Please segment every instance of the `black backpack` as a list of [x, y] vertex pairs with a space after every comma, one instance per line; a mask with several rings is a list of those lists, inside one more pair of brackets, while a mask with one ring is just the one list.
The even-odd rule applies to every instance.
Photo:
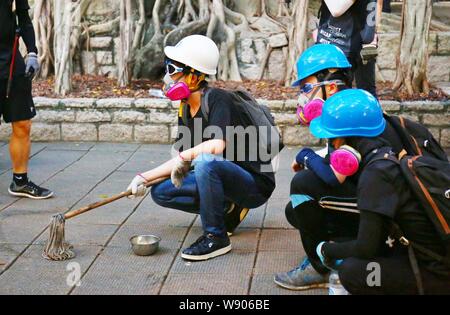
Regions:
[[396, 223], [392, 221], [392, 232], [394, 236], [402, 244], [408, 247], [408, 252], [410, 261], [416, 280], [418, 288], [420, 294], [424, 294], [423, 284], [421, 279], [419, 266], [413, 250], [415, 250], [432, 259], [439, 262], [450, 270], [450, 163], [433, 157], [421, 155], [408, 155], [404, 153], [399, 156], [399, 159], [392, 155], [387, 154], [383, 157], [374, 159], [370, 163], [383, 159], [386, 159], [398, 164], [405, 179], [409, 187], [421, 205], [441, 239], [447, 254], [443, 256], [430, 250], [423, 245], [414, 242], [408, 239], [408, 236], [404, 234]]
[[[257, 134], [262, 151], [267, 153], [273, 159], [284, 147], [281, 137], [277, 128], [273, 117], [268, 107], [260, 104], [247, 92], [243, 90], [236, 90], [234, 91], [226, 91], [229, 95], [232, 101], [231, 106], [235, 106], [242, 119], [244, 128], [249, 126], [266, 127], [266, 132], [257, 127]], [[201, 106], [202, 113], [206, 120], [208, 120], [209, 112], [209, 94], [214, 90], [208, 87], [203, 94]]]
[[393, 224], [395, 236], [399, 239], [402, 244], [408, 246], [410, 260], [417, 282], [420, 293], [423, 293], [423, 287], [421, 282], [420, 273], [413, 249], [418, 251], [434, 260], [438, 261], [450, 269], [450, 165], [445, 152], [426, 127], [422, 125], [403, 118], [402, 117], [385, 115], [385, 117], [394, 128], [401, 139], [404, 146], [404, 150], [399, 155], [398, 159], [392, 155], [387, 154], [383, 157], [374, 159], [370, 163], [374, 162], [381, 159], [386, 159], [398, 164], [405, 179], [414, 195], [420, 203], [441, 239], [446, 250], [446, 256], [442, 256], [431, 251], [422, 245], [409, 240], [400, 229], [397, 224]]
[[421, 124], [399, 116], [391, 116], [384, 113], [384, 117], [397, 133], [407, 154], [412, 155], [418, 155], [436, 158], [437, 160], [448, 161], [447, 155], [431, 133], [426, 127]]
[[445, 152], [427, 128], [420, 124], [398, 116], [392, 116], [384, 115], [386, 120], [393, 126], [402, 141], [404, 149], [399, 155], [398, 159], [391, 155], [383, 157], [399, 164], [403, 175], [413, 193], [424, 209], [439, 235], [446, 246], [447, 250], [447, 256], [444, 260], [446, 264], [450, 266], [450, 165]]

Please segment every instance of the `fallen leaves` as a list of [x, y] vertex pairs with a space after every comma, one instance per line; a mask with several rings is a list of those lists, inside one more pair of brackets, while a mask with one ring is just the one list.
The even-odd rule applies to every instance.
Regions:
[[[133, 80], [129, 86], [124, 88], [119, 87], [116, 80], [102, 76], [90, 75], [78, 75], [72, 76], [73, 91], [66, 96], [73, 98], [108, 98], [121, 97], [148, 98], [150, 89], [162, 89], [162, 82], [143, 79], [137, 80]], [[266, 80], [258, 81], [245, 80], [244, 82], [222, 81], [211, 82], [211, 86], [227, 89], [245, 89], [258, 99], [279, 100], [298, 99], [298, 90], [294, 88], [285, 86], [282, 82]], [[419, 94], [409, 97], [405, 91], [392, 91], [391, 87], [391, 83], [378, 83], [377, 86], [379, 95], [381, 99], [386, 100], [407, 101], [405, 100], [440, 100], [449, 99], [449, 96], [443, 93], [440, 89], [434, 88], [429, 95]], [[57, 98], [53, 91], [54, 77], [46, 79], [35, 79], [33, 86], [33, 96], [53, 97]]]

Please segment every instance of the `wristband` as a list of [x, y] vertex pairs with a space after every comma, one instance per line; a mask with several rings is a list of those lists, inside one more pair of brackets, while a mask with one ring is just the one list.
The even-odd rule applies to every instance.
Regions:
[[145, 182], [149, 182], [148, 181], [142, 174], [138, 174], [138, 176], [142, 178], [142, 180], [143, 178]]
[[179, 155], [178, 155], [181, 160], [185, 162], [189, 161], [188, 160], [184, 158], [181, 154], [181, 152], [179, 152]]

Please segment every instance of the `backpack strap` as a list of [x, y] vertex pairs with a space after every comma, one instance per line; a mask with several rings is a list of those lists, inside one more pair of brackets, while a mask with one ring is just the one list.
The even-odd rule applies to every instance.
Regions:
[[[209, 121], [209, 111], [210, 111], [208, 99], [209, 95], [212, 90], [211, 88], [206, 88], [202, 94], [201, 101], [201, 108], [202, 114], [206, 121]], [[188, 122], [188, 117], [190, 109], [190, 107], [188, 103], [182, 103], [181, 106], [181, 118], [184, 124], [187, 126]]]
[[188, 116], [190, 113], [190, 105], [187, 103], [183, 102], [179, 105], [181, 106], [180, 110], [181, 110], [180, 116], [184, 125], [187, 126], [188, 124]]
[[391, 116], [385, 113], [383, 115], [385, 119], [393, 128], [401, 140], [405, 151], [410, 154], [413, 155], [421, 154], [422, 153], [418, 145], [416, 140], [412, 136], [407, 133], [406, 128], [406, 123], [403, 117], [399, 116]]
[[210, 111], [209, 102], [209, 96], [212, 90], [211, 88], [205, 88], [205, 89], [202, 94], [201, 103], [201, 108], [202, 114], [204, 118], [208, 123], [209, 120], [209, 115]]
[[419, 266], [412, 244], [409, 240], [404, 237], [404, 234], [398, 224], [391, 220], [391, 227], [394, 238], [399, 240], [400, 244], [407, 246], [408, 250], [408, 256], [410, 264], [415, 278], [418, 291], [420, 295], [424, 295], [424, 290], [422, 278]]

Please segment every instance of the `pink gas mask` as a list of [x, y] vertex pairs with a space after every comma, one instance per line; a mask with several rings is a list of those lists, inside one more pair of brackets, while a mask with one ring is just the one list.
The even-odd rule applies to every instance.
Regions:
[[324, 102], [325, 101], [319, 98], [317, 99], [309, 100], [308, 98], [304, 105], [301, 104], [301, 100], [299, 98], [299, 104], [297, 107], [297, 113], [296, 111], [298, 121], [302, 125], [309, 126], [311, 121], [321, 115]]
[[336, 172], [345, 176], [351, 176], [358, 172], [360, 161], [361, 163], [361, 157], [360, 153], [353, 148], [347, 145], [344, 145], [330, 154], [330, 162], [331, 166]]
[[185, 82], [179, 82], [179, 80], [175, 81], [172, 80], [169, 74], [166, 74], [163, 80], [164, 82], [163, 93], [172, 101], [178, 101], [189, 98], [191, 94], [191, 92], [188, 86]]

